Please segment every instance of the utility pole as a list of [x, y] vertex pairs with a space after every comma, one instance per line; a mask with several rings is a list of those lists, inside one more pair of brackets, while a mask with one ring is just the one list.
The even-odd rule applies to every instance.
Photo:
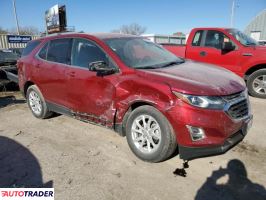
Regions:
[[230, 25], [232, 29], [234, 25], [234, 21], [235, 9], [235, 0], [232, 0], [232, 4], [231, 13], [231, 18]]
[[20, 34], [19, 31], [19, 25], [17, 16], [16, 7], [15, 0], [13, 0], [13, 7], [15, 18], [17, 31], [18, 36]]

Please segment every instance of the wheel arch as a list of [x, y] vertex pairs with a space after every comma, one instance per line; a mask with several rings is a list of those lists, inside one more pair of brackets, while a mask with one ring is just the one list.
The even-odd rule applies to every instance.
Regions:
[[[115, 123], [115, 131], [121, 136], [126, 136], [126, 134], [125, 129], [128, 118], [131, 112], [137, 108], [142, 106], [147, 105], [151, 106], [157, 109], [158, 109], [155, 104], [155, 103], [145, 100], [136, 100], [131, 102], [130, 102], [125, 110], [126, 110], [122, 116], [122, 123]], [[118, 117], [116, 113], [115, 119], [116, 118]]]
[[26, 97], [27, 91], [30, 86], [35, 85], [34, 82], [30, 81], [27, 81], [24, 85], [23, 89], [23, 93], [24, 97]]
[[244, 79], [247, 80], [248, 76], [255, 72], [256, 71], [260, 70], [261, 69], [266, 69], [266, 63], [260, 63], [262, 64], [258, 64], [251, 67], [245, 72], [245, 76]]

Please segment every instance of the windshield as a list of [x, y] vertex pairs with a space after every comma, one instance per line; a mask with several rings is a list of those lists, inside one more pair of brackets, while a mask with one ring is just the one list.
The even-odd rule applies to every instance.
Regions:
[[258, 45], [258, 42], [257, 44], [256, 40], [253, 39], [240, 31], [236, 29], [228, 29], [227, 31], [237, 39], [241, 44], [246, 46], [253, 45]]
[[182, 63], [185, 61], [177, 57], [160, 46], [148, 40], [140, 38], [113, 38], [111, 39], [106, 39], [105, 41], [108, 46], [114, 51], [127, 66], [138, 69], [148, 69], [159, 68]]

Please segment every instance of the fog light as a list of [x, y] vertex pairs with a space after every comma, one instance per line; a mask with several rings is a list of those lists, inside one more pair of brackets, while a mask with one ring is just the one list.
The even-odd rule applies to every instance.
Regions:
[[188, 125], [185, 126], [188, 128], [192, 141], [197, 141], [202, 139], [205, 138], [205, 134], [203, 129], [198, 127], [195, 127]]

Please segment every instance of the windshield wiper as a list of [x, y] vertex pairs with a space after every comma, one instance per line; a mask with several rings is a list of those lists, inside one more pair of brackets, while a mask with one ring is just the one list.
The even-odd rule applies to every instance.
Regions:
[[252, 45], [256, 46], [258, 44], [254, 43], [246, 43], [246, 45], [250, 46], [254, 46]]
[[178, 65], [183, 63], [186, 61], [182, 59], [183, 60], [177, 61], [173, 61], [166, 63], [153, 65], [149, 66], [145, 66], [135, 67], [135, 69], [155, 69], [167, 67], [174, 65]]
[[180, 60], [182, 61], [175, 61], [169, 62], [164, 64], [159, 67], [160, 68], [168, 67], [173, 65], [177, 65], [181, 64], [185, 62], [185, 60]]
[[156, 69], [156, 67], [150, 66], [143, 66], [139, 67], [135, 67], [135, 69]]

